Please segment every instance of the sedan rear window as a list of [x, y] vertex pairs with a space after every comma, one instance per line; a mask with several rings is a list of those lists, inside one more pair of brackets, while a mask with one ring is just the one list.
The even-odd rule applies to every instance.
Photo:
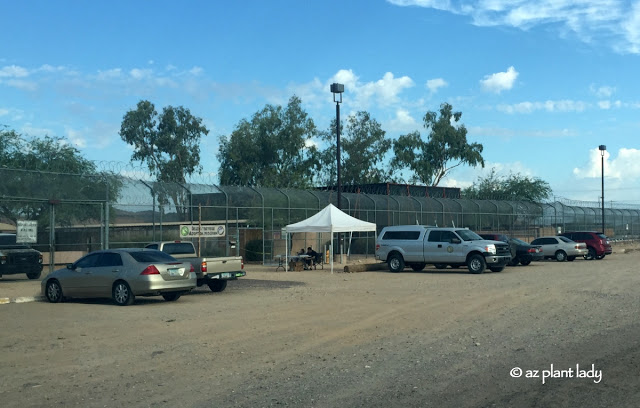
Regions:
[[158, 262], [163, 263], [172, 262], [176, 262], [177, 260], [171, 256], [163, 252], [157, 251], [141, 251], [137, 252], [128, 252], [137, 262], [145, 263], [146, 262]]

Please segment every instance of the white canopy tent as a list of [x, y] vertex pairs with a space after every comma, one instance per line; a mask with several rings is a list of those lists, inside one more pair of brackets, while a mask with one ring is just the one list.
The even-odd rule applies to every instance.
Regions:
[[[333, 233], [344, 232], [357, 232], [376, 231], [376, 224], [360, 220], [345, 213], [330, 203], [322, 210], [316, 214], [302, 221], [292, 224], [286, 226], [286, 246], [285, 253], [286, 259], [288, 259], [289, 239], [289, 234], [300, 232], [330, 232], [332, 237], [330, 247], [330, 253], [333, 254]], [[331, 273], [333, 273], [333, 256], [330, 256]], [[288, 262], [285, 262], [285, 271], [288, 271]]]

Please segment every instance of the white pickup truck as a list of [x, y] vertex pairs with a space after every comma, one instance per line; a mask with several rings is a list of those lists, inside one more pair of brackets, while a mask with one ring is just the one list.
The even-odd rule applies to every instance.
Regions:
[[198, 257], [193, 243], [189, 241], [164, 241], [147, 244], [145, 248], [160, 250], [182, 261], [190, 262], [193, 266], [197, 276], [197, 287], [208, 285], [212, 292], [220, 292], [225, 289], [229, 280], [236, 280], [240, 277], [246, 276], [243, 259], [241, 256], [218, 257]]
[[438, 269], [444, 269], [449, 265], [454, 268], [466, 266], [471, 273], [480, 274], [487, 268], [494, 272], [500, 272], [511, 259], [511, 254], [509, 244], [499, 241], [485, 240], [474, 232], [464, 228], [431, 227], [418, 225], [386, 226], [377, 238], [375, 254], [376, 258], [388, 263], [391, 272], [400, 272], [408, 265], [415, 271], [421, 271], [428, 264], [433, 264]]

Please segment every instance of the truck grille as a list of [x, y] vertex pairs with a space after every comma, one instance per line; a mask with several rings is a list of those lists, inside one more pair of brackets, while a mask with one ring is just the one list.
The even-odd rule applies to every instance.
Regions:
[[9, 254], [8, 258], [9, 264], [20, 265], [31, 265], [38, 262], [38, 254], [30, 253], [23, 254], [19, 254], [13, 253], [15, 254]]
[[496, 255], [504, 255], [511, 256], [511, 254], [510, 249], [508, 244], [495, 244], [496, 250]]

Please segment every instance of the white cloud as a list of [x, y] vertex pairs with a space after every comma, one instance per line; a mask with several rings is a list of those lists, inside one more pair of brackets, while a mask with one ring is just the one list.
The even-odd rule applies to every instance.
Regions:
[[22, 67], [14, 65], [10, 65], [12, 66], [7, 66], [0, 68], [0, 78], [23, 78], [29, 76], [29, 71]]
[[20, 133], [30, 136], [37, 137], [52, 136], [55, 134], [51, 129], [45, 128], [35, 127], [30, 123], [25, 123], [22, 127]]
[[102, 80], [106, 80], [120, 78], [122, 77], [122, 69], [120, 68], [113, 68], [115, 69], [111, 69], [103, 71], [99, 70], [98, 72], [97, 79]]
[[609, 98], [615, 93], [616, 89], [615, 87], [607, 86], [603, 86], [597, 87], [593, 85], [590, 86], [590, 91], [594, 94], [599, 98]]
[[439, 88], [448, 86], [448, 84], [444, 79], [440, 78], [434, 78], [436, 79], [431, 79], [427, 81], [425, 86], [428, 88], [431, 93], [435, 93], [437, 92]]
[[505, 90], [511, 90], [519, 74], [512, 65], [506, 72], [500, 72], [488, 75], [482, 80], [480, 82], [482, 89], [488, 92], [496, 93], [500, 93]]
[[36, 82], [23, 80], [19, 79], [12, 79], [5, 81], [5, 83], [10, 86], [21, 90], [30, 91], [34, 91], [38, 89], [38, 86]]
[[497, 110], [508, 114], [523, 113], [532, 113], [536, 111], [543, 110], [549, 112], [581, 112], [586, 110], [590, 105], [582, 101], [564, 100], [555, 101], [549, 100], [542, 102], [522, 102], [510, 105], [502, 104], [497, 106]]
[[385, 73], [382, 78], [376, 81], [372, 82], [361, 83], [358, 76], [355, 75], [352, 70], [340, 70], [328, 83], [335, 82], [345, 84], [345, 91], [354, 96], [352, 100], [353, 105], [359, 109], [365, 109], [374, 103], [382, 106], [386, 106], [398, 103], [400, 93], [404, 90], [414, 86], [413, 80], [407, 76], [396, 78], [393, 73], [389, 72]]
[[5, 116], [9, 114], [9, 110], [8, 109], [0, 108], [0, 116]]
[[132, 78], [137, 79], [143, 79], [147, 78], [151, 76], [153, 72], [151, 69], [145, 69], [133, 68], [135, 69], [131, 69], [129, 73]]
[[611, 102], [607, 100], [603, 100], [598, 102], [598, 106], [602, 109], [607, 110], [611, 108]]
[[69, 139], [70, 143], [74, 146], [81, 149], [87, 147], [87, 143], [85, 138], [83, 137], [82, 136], [80, 131], [77, 131], [67, 126], [65, 126], [65, 131], [67, 139]]
[[204, 72], [203, 68], [196, 66], [195, 66], [189, 70], [189, 73], [193, 75], [199, 75], [203, 73]]
[[[619, 148], [617, 157], [613, 158], [610, 152], [606, 149], [604, 157], [604, 168], [605, 178], [614, 178], [623, 179], [628, 182], [636, 180], [640, 177], [640, 150], [632, 148]], [[590, 150], [588, 162], [582, 167], [573, 169], [573, 174], [578, 178], [599, 178], [602, 174], [602, 162], [600, 149], [596, 148]]]
[[393, 132], [405, 133], [420, 130], [421, 126], [410, 114], [407, 110], [402, 109], [398, 109], [395, 116], [385, 127], [386, 130]]
[[472, 19], [472, 24], [479, 26], [506, 26], [526, 30], [539, 26], [554, 29], [562, 37], [571, 34], [587, 44], [597, 41], [608, 42], [610, 47], [619, 53], [640, 54], [640, 3], [626, 0], [608, 0], [586, 1], [558, 0], [472, 0], [466, 1], [440, 0], [386, 0], [390, 3], [400, 6], [416, 6], [446, 11], [454, 14], [468, 16]]

